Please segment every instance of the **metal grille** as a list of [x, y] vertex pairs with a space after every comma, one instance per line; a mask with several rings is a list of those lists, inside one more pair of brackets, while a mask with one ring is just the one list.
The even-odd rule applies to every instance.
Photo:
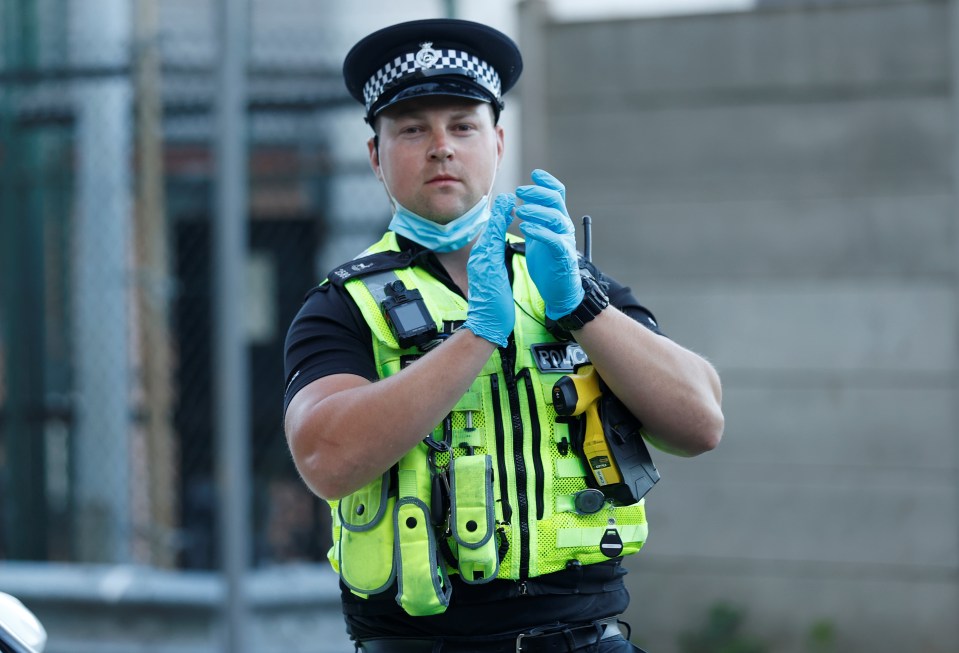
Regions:
[[[217, 567], [214, 527], [219, 513], [214, 481], [212, 286], [213, 143], [217, 36], [212, 1], [0, 0], [0, 369], [0, 559], [124, 562], [198, 569]], [[248, 355], [251, 367], [250, 409], [254, 564], [324, 559], [329, 542], [327, 506], [308, 493], [292, 466], [282, 427], [283, 339], [304, 294], [334, 264], [350, 259], [387, 224], [387, 204], [367, 168], [362, 108], [347, 95], [339, 71], [344, 45], [358, 35], [344, 33], [315, 2], [255, 2], [249, 78], [249, 249], [246, 265]]]

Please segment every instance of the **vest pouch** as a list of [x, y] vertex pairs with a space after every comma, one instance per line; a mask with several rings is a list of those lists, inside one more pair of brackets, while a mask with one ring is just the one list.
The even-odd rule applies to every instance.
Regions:
[[440, 563], [433, 529], [428, 508], [424, 502], [414, 497], [404, 497], [397, 502], [394, 514], [394, 526], [396, 534], [396, 552], [398, 583], [397, 603], [411, 616], [425, 616], [443, 613], [449, 605], [451, 587], [444, 565]]
[[390, 473], [388, 470], [383, 476], [339, 501], [337, 507], [337, 516], [341, 526], [339, 548], [339, 571], [344, 584], [357, 594], [376, 594], [388, 588], [394, 580], [394, 532], [393, 525], [387, 515], [391, 515], [397, 499], [389, 496], [389, 483]]
[[458, 568], [464, 583], [479, 584], [488, 582], [496, 577], [499, 567], [496, 539], [493, 535], [495, 523], [494, 511], [492, 459], [490, 455], [454, 457], [450, 472], [452, 506], [450, 520], [452, 535], [457, 544]]

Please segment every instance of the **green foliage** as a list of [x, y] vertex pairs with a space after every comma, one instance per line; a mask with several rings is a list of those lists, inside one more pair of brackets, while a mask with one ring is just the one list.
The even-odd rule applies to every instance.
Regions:
[[831, 653], [837, 650], [837, 629], [834, 623], [828, 620], [823, 619], [813, 623], [808, 632], [807, 637], [807, 650], [813, 653]]
[[680, 650], [684, 653], [766, 653], [769, 649], [765, 642], [741, 632], [746, 617], [742, 609], [726, 603], [717, 603], [710, 610], [705, 624], [696, 631], [683, 633], [679, 639]]

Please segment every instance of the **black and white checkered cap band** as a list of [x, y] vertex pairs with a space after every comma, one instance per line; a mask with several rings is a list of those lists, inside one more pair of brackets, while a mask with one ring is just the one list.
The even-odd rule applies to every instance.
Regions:
[[486, 62], [466, 52], [450, 49], [430, 50], [436, 55], [434, 60], [423, 66], [418, 60], [423, 50], [399, 56], [379, 70], [368, 80], [363, 89], [367, 112], [384, 91], [397, 81], [420, 70], [438, 71], [447, 70], [461, 74], [475, 74], [475, 80], [488, 90], [498, 99], [501, 94], [501, 81], [494, 68]]

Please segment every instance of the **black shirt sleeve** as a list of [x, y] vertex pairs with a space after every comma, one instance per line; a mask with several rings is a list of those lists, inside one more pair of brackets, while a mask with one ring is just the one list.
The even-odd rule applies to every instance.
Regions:
[[[329, 375], [343, 373], [354, 374], [373, 381], [378, 378], [374, 359], [371, 331], [349, 293], [341, 286], [325, 283], [309, 293], [288, 331], [285, 344], [285, 361], [286, 389], [284, 397], [284, 412], [295, 394], [311, 382]], [[662, 334], [654, 315], [636, 299], [630, 288], [599, 272], [598, 279], [607, 284], [610, 303], [654, 332]]]
[[607, 285], [607, 293], [611, 304], [633, 319], [659, 335], [665, 335], [661, 332], [658, 322], [650, 310], [639, 303], [628, 286], [624, 286], [612, 278], [605, 275], [600, 272], [598, 276], [599, 281]]
[[285, 362], [286, 388], [284, 398], [284, 413], [293, 395], [313, 381], [329, 375], [343, 373], [354, 374], [375, 382], [377, 376], [372, 346], [372, 334], [357, 306], [344, 288], [326, 283], [308, 293], [287, 334], [285, 344]]

